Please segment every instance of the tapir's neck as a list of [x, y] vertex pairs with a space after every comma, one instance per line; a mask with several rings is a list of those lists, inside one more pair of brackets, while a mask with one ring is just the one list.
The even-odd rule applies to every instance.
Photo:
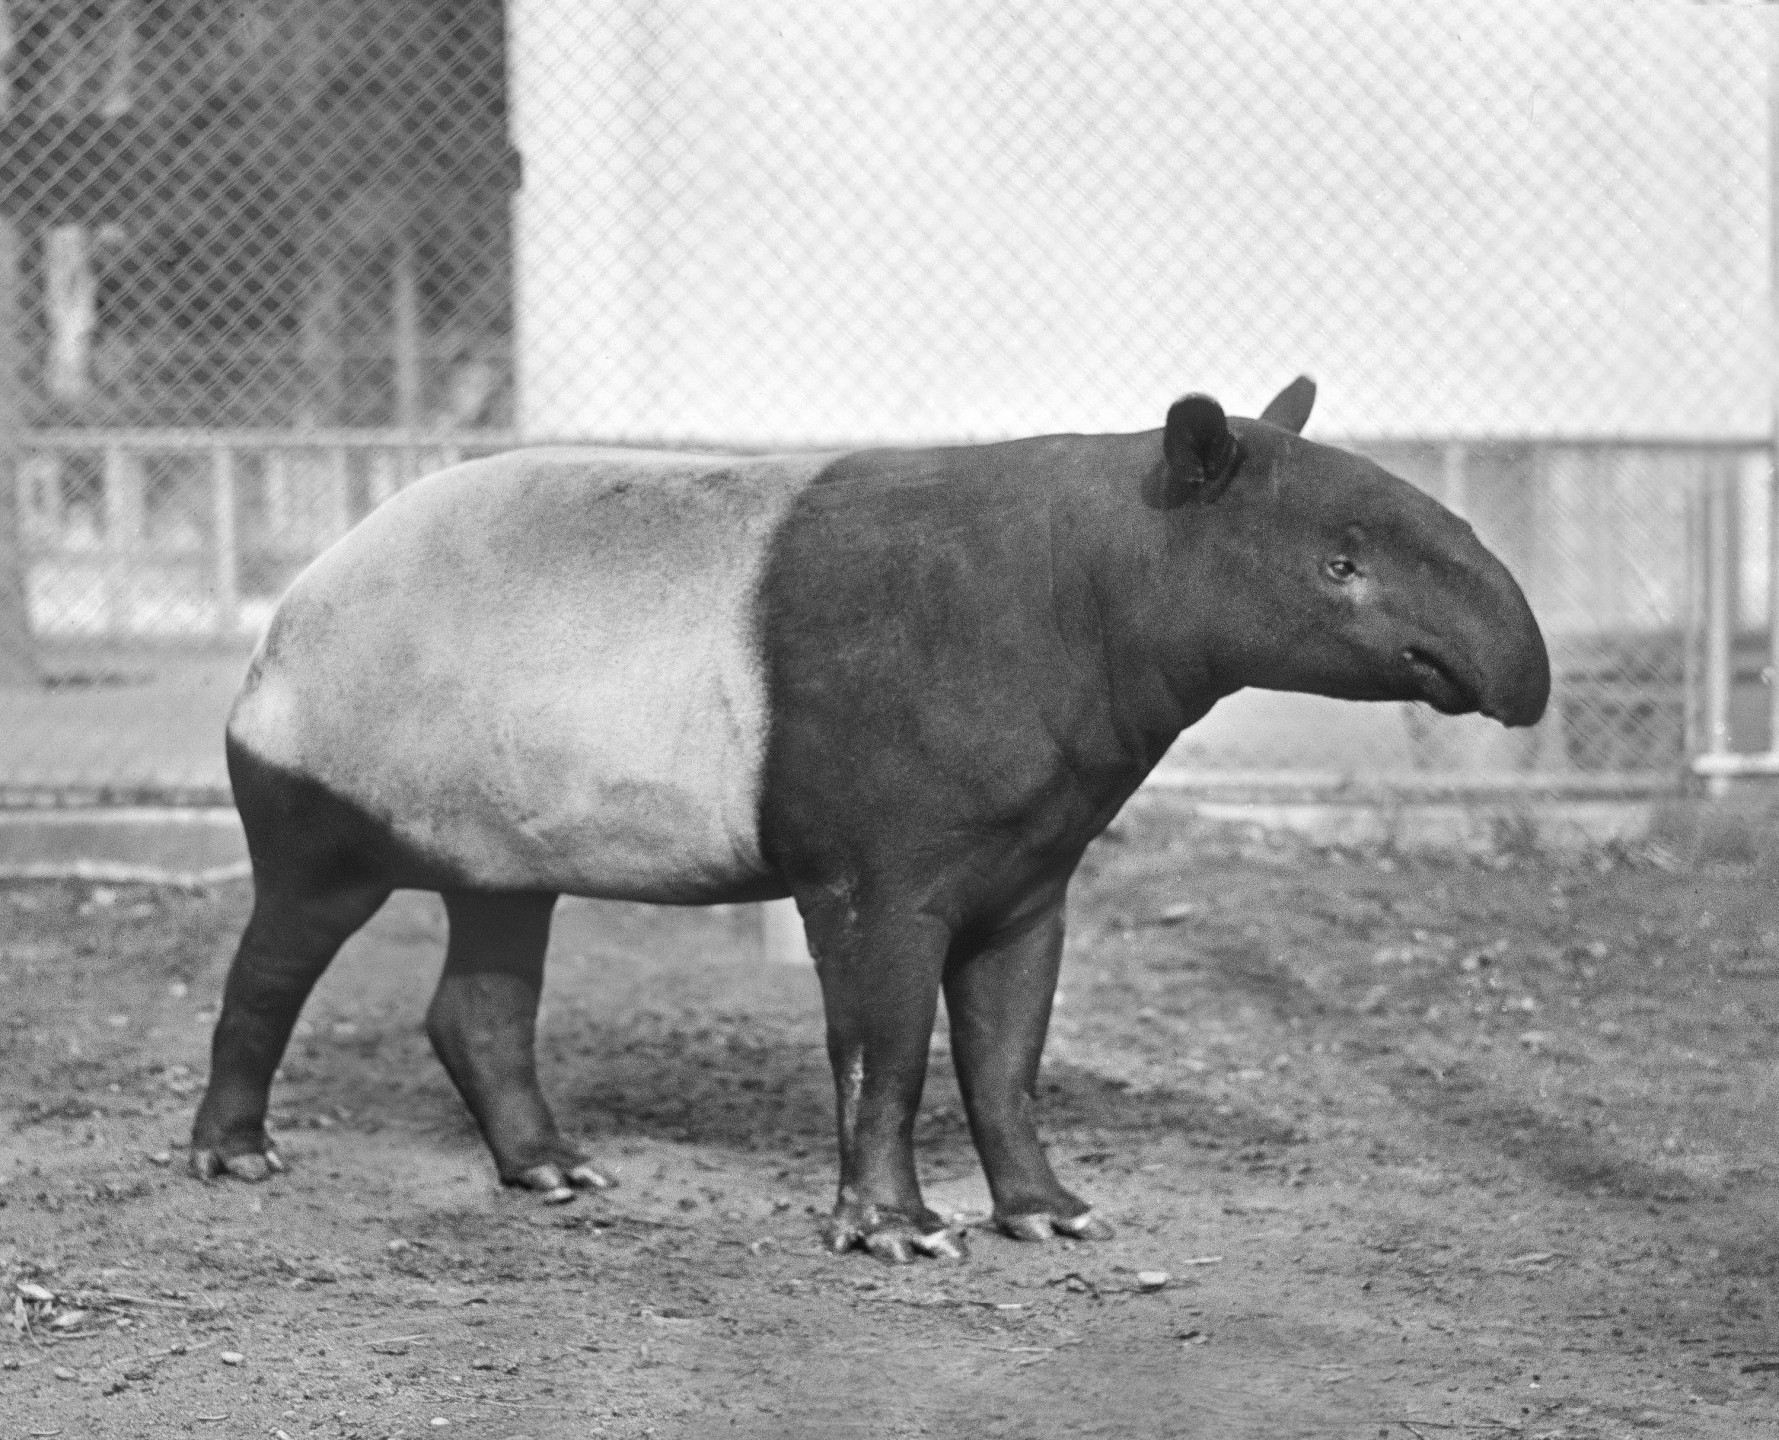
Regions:
[[884, 728], [886, 745], [905, 733], [941, 733], [962, 750], [981, 745], [1001, 784], [1086, 792], [1089, 805], [1117, 807], [1186, 727], [1221, 695], [1201, 645], [1179, 643], [1182, 594], [1176, 530], [1143, 501], [1143, 480], [1161, 456], [1161, 435], [1049, 436], [990, 445], [854, 453], [836, 460], [802, 494], [777, 536], [767, 570], [762, 624], [772, 639], [775, 706], [863, 705], [857, 724]]
[[1161, 433], [1083, 437], [1055, 476], [1052, 528], [1057, 547], [1073, 554], [1093, 599], [1095, 629], [1113, 722], [1122, 745], [1145, 769], [1157, 762], [1181, 731], [1201, 718], [1219, 699], [1241, 686], [1229, 680], [1209, 623], [1216, 613], [1214, 566], [1187, 553], [1208, 543], [1203, 527], [1174, 523], [1153, 511], [1143, 497], [1152, 472], [1163, 463]]

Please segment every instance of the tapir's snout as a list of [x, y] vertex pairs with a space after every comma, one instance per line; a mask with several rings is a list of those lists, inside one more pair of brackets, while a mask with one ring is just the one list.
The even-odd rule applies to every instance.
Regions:
[[1504, 564], [1486, 550], [1471, 570], [1462, 620], [1454, 628], [1454, 645], [1443, 659], [1454, 677], [1460, 677], [1472, 703], [1466, 706], [1508, 727], [1529, 726], [1540, 721], [1547, 707], [1551, 686], [1550, 664], [1545, 640], [1525, 595]]
[[1550, 666], [1542, 635], [1533, 621], [1520, 651], [1508, 667], [1498, 678], [1492, 689], [1486, 684], [1480, 695], [1479, 712], [1509, 727], [1534, 725], [1542, 718], [1547, 707], [1551, 686]]

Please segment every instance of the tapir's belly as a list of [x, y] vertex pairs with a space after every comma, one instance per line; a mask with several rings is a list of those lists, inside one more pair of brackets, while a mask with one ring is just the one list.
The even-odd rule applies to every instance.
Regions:
[[381, 508], [306, 571], [282, 604], [231, 717], [231, 737], [261, 758], [310, 778], [380, 821], [401, 842], [470, 885], [688, 903], [738, 898], [773, 890], [759, 841], [760, 794], [769, 716], [754, 601], [773, 533], [795, 495], [823, 464], [821, 457], [748, 461], [606, 452], [538, 451], [472, 463], [426, 480]]

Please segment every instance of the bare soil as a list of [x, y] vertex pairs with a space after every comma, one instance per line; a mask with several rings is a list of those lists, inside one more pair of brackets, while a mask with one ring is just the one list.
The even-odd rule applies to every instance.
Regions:
[[0, 892], [0, 1436], [530, 1436], [1746, 1436], [1779, 1432], [1779, 1116], [1773, 1060], [1779, 1023], [1779, 898], [1762, 844], [1599, 851], [1565, 859], [1510, 849], [1485, 864], [1324, 850], [1188, 826], [1153, 809], [1129, 817], [1094, 849], [1074, 892], [1073, 932], [1042, 1096], [1060, 1171], [1119, 1227], [1111, 1243], [1020, 1245], [980, 1228], [987, 1203], [940, 1039], [918, 1142], [935, 1205], [976, 1219], [968, 1262], [895, 1268], [821, 1251], [815, 1221], [832, 1199], [831, 1100], [813, 971], [759, 960], [748, 914], [565, 902], [556, 928], [542, 1044], [546, 1089], [621, 1175], [621, 1189], [556, 1209], [503, 1189], [420, 1029], [443, 938], [434, 897], [399, 895], [342, 957], [314, 996], [275, 1095], [275, 1125], [292, 1170], [262, 1187], [196, 1184], [181, 1169], [222, 977], [250, 897], [245, 884], [203, 893], [25, 883]]

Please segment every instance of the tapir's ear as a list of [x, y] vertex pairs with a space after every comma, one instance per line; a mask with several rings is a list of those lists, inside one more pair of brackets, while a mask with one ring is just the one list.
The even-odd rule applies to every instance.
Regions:
[[1300, 375], [1276, 395], [1268, 404], [1259, 418], [1264, 422], [1297, 433], [1301, 432], [1310, 415], [1316, 396], [1317, 388], [1313, 379], [1306, 375]]
[[1190, 394], [1177, 401], [1169, 410], [1164, 433], [1164, 449], [1172, 494], [1168, 498], [1175, 504], [1189, 499], [1203, 501], [1214, 500], [1234, 475], [1241, 455], [1220, 403], [1208, 395]]

